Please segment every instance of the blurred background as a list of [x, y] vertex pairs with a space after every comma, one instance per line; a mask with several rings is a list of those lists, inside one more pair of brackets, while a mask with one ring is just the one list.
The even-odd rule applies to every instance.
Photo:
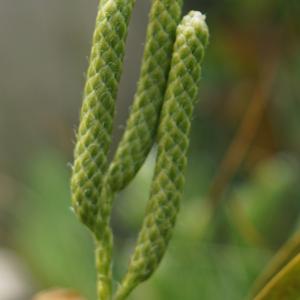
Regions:
[[[235, 300], [245, 299], [251, 290], [257, 289], [282, 265], [300, 250], [300, 240], [298, 236], [300, 203], [300, 117], [300, 38], [300, 1], [268, 0], [263, 1], [243, 0], [186, 0], [184, 11], [200, 10], [207, 15], [211, 38], [204, 65], [199, 104], [195, 111], [185, 193], [173, 240], [160, 268], [149, 281], [138, 288], [129, 299], [158, 300], [172, 299]], [[75, 130], [77, 126], [86, 69], [98, 0], [30, 0], [24, 1], [0, 0], [0, 237], [0, 300], [27, 300], [40, 290], [57, 287], [75, 289], [88, 299], [95, 300], [95, 278], [93, 244], [87, 230], [79, 224], [70, 209], [69, 181]], [[112, 222], [115, 234], [115, 286], [124, 273], [143, 215], [154, 162], [152, 153], [135, 180], [117, 199]], [[150, 0], [138, 0], [131, 24], [124, 70], [118, 99], [113, 150], [122, 133], [134, 92], [142, 54]]]

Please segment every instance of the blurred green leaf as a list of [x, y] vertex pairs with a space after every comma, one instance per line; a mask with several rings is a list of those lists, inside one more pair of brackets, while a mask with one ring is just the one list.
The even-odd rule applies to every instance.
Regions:
[[300, 254], [299, 254], [294, 258], [276, 275], [254, 299], [255, 300], [296, 300], [300, 299]]
[[18, 223], [15, 228], [14, 237], [15, 243], [19, 251], [25, 258], [37, 281], [42, 288], [57, 286], [76, 289], [90, 299], [94, 299], [95, 281], [95, 275], [92, 246], [92, 242], [87, 232], [74, 216], [70, 207], [69, 182], [69, 174], [67, 164], [58, 154], [51, 152], [45, 152], [32, 160], [27, 171], [27, 179], [28, 187], [23, 197], [21, 207], [15, 212]]
[[270, 261], [256, 280], [253, 287], [252, 294], [255, 294], [263, 288], [271, 278], [275, 276], [283, 267], [297, 255], [300, 253], [300, 233], [298, 232], [282, 246], [272, 259]]

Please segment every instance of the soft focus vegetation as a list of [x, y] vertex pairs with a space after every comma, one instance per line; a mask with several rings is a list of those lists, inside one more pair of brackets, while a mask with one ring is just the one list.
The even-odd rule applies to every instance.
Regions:
[[[164, 260], [152, 279], [139, 287], [129, 299], [160, 300], [170, 299], [207, 300], [238, 300], [253, 296], [284, 266], [300, 252], [299, 223], [300, 176], [299, 103], [300, 87], [297, 80], [300, 76], [300, 2], [296, 0], [236, 1], [187, 0], [185, 10], [196, 9], [207, 14], [211, 38], [205, 61], [199, 102], [194, 119], [184, 199], [173, 239]], [[21, 296], [10, 297], [0, 296], [4, 300], [26, 300], [39, 290], [55, 287], [76, 289], [89, 300], [95, 299], [95, 279], [93, 245], [88, 233], [76, 220], [70, 208], [69, 182], [74, 136], [73, 128], [77, 123], [86, 66], [97, 1], [82, 1], [34, 0], [19, 2], [5, 0], [0, 3], [1, 66], [0, 71], [0, 226], [0, 256], [9, 249], [20, 266], [16, 272], [28, 286]], [[154, 163], [152, 154], [130, 187], [118, 197], [114, 210], [112, 224], [116, 235], [115, 272], [115, 287], [123, 274], [139, 228], [141, 224]], [[135, 87], [150, 1], [138, 1], [130, 32], [126, 62], [117, 109], [118, 117], [115, 127], [115, 145], [120, 136]], [[5, 282], [6, 274], [0, 266], [0, 279]], [[289, 265], [295, 266], [296, 257]]]

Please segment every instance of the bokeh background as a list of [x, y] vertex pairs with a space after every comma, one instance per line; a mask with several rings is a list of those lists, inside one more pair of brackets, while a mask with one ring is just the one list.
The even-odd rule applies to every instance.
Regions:
[[[296, 253], [300, 243], [298, 236], [300, 203], [300, 138], [300, 84], [300, 2], [296, 0], [243, 0], [186, 0], [184, 11], [201, 9], [207, 16], [211, 37], [204, 65], [199, 104], [195, 111], [185, 193], [173, 240], [162, 264], [151, 280], [137, 288], [129, 299], [160, 300], [171, 299], [236, 300], [245, 299], [251, 290], [260, 284], [257, 279], [263, 271], [268, 274], [268, 265], [276, 253], [285, 253], [274, 268]], [[89, 300], [95, 299], [95, 279], [93, 245], [88, 232], [77, 221], [70, 209], [69, 181], [75, 130], [77, 126], [82, 93], [97, 5], [97, 0], [30, 0], [24, 1], [0, 0], [0, 236], [0, 300], [28, 300], [39, 290], [56, 287], [76, 289]], [[153, 168], [154, 156], [152, 153], [134, 181], [117, 199], [112, 222], [115, 234], [115, 286], [123, 274], [142, 219]], [[138, 0], [131, 24], [124, 70], [117, 105], [117, 114], [114, 133], [114, 149], [122, 133], [135, 89], [143, 47], [150, 0]], [[284, 243], [291, 239], [293, 244], [293, 251], [288, 251]]]

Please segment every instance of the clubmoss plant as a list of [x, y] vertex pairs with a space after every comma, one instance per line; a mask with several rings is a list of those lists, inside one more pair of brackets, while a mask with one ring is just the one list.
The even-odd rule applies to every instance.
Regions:
[[[205, 22], [205, 16], [198, 12], [190, 12], [180, 23], [182, 0], [154, 0], [150, 13], [146, 44], [137, 91], [125, 131], [112, 162], [108, 163], [108, 152], [110, 148], [116, 97], [122, 69], [128, 27], [135, 0], [102, 0], [99, 6], [82, 106], [75, 150], [73, 172], [71, 181], [72, 201], [75, 212], [81, 221], [91, 230], [95, 239], [98, 282], [98, 295], [100, 300], [125, 299], [138, 284], [150, 277], [159, 264], [166, 250], [174, 227], [183, 189], [192, 114], [196, 102], [201, 71], [201, 64], [208, 39], [208, 29]], [[115, 193], [123, 190], [134, 177], [144, 162], [156, 139], [158, 148], [155, 171], [143, 224], [127, 272], [113, 297], [112, 288], [112, 272], [111, 268], [112, 258], [113, 236], [110, 225], [111, 210]]]

